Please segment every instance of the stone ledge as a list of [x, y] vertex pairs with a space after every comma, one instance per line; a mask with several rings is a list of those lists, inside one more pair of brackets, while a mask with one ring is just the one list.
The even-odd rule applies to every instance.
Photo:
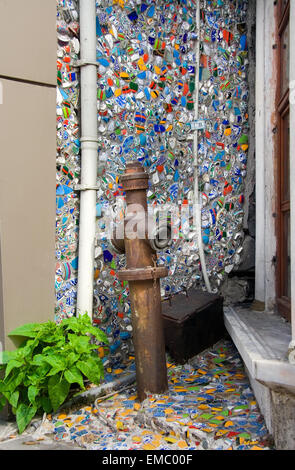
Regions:
[[289, 363], [287, 356], [288, 349], [291, 339], [291, 327], [279, 316], [262, 312], [253, 311], [248, 308], [226, 306], [224, 309], [224, 318], [225, 326], [239, 352], [252, 379], [255, 379], [270, 388], [278, 390], [283, 389], [288, 390], [290, 393], [295, 394], [295, 365]]

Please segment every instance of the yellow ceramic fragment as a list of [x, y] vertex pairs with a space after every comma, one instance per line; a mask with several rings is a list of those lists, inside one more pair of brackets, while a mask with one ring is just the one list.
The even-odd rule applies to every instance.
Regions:
[[209, 408], [209, 406], [205, 404], [202, 404], [198, 406], [198, 409], [203, 410], [205, 410]]
[[125, 72], [121, 72], [120, 74], [120, 78], [121, 78], [126, 81], [130, 81], [130, 79], [129, 74]]
[[158, 448], [161, 444], [161, 440], [155, 439], [151, 442], [151, 445], [155, 447], [156, 448]]
[[226, 430], [218, 430], [216, 433], [216, 437], [219, 437], [223, 435], [228, 433], [228, 431]]
[[168, 436], [169, 437], [164, 437], [164, 441], [165, 440], [170, 443], [176, 443], [177, 441], [178, 440], [172, 437]]
[[77, 428], [76, 428], [78, 431], [85, 430], [85, 426], [77, 426]]
[[124, 425], [123, 422], [119, 421], [116, 422], [116, 427], [119, 431], [120, 430], [124, 429]]
[[180, 440], [177, 444], [179, 448], [184, 449], [182, 448], [186, 448], [188, 447], [187, 443], [183, 440], [181, 442]]
[[143, 71], [147, 70], [147, 68], [142, 57], [138, 60], [138, 63], [137, 63], [140, 70]]
[[226, 421], [224, 425], [226, 427], [232, 426], [235, 424], [231, 421]]
[[156, 450], [156, 448], [151, 444], [144, 444], [143, 446], [143, 450]]
[[151, 97], [154, 99], [158, 98], [159, 94], [159, 91], [157, 90], [152, 90], [151, 93]]

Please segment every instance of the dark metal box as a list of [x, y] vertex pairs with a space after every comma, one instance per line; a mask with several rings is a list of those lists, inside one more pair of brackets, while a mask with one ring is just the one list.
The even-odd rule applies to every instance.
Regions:
[[223, 298], [218, 295], [205, 292], [201, 290], [194, 289], [190, 289], [185, 293], [180, 293], [162, 302], [162, 314], [166, 349], [174, 361], [180, 364], [184, 363], [190, 358], [208, 348], [223, 338], [226, 333], [225, 330], [223, 316]]

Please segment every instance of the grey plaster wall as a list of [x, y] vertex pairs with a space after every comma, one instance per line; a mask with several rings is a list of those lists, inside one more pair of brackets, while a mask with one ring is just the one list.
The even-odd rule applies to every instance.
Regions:
[[22, 0], [0, 1], [0, 42], [2, 46], [0, 53], [0, 82], [2, 94], [0, 105], [0, 136], [1, 144], [0, 167], [0, 339], [2, 349], [13, 349], [14, 345], [7, 335], [14, 328], [24, 323], [45, 321], [54, 318], [54, 285], [55, 207], [56, 104], [56, 1]]
[[252, 378], [248, 370], [246, 370], [250, 380], [251, 385], [261, 412], [264, 416], [265, 422], [269, 432], [273, 439], [276, 450], [295, 450], [295, 396], [286, 390], [275, 389], [271, 389], [256, 380]]
[[277, 391], [271, 390], [270, 394], [271, 402], [271, 408], [272, 430], [277, 450], [295, 450], [295, 396], [290, 394], [285, 391]]

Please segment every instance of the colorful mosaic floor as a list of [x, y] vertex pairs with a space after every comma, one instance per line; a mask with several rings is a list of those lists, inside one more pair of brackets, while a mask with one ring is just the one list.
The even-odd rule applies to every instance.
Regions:
[[183, 366], [167, 362], [169, 386], [167, 394], [159, 396], [151, 395], [141, 404], [137, 398], [135, 385], [112, 396], [97, 399], [93, 406], [82, 407], [70, 413], [48, 416], [43, 425], [45, 433], [53, 433], [55, 441], [71, 441], [89, 450], [272, 450], [272, 442], [254, 397], [239, 354], [231, 341], [224, 340], [190, 360]]

